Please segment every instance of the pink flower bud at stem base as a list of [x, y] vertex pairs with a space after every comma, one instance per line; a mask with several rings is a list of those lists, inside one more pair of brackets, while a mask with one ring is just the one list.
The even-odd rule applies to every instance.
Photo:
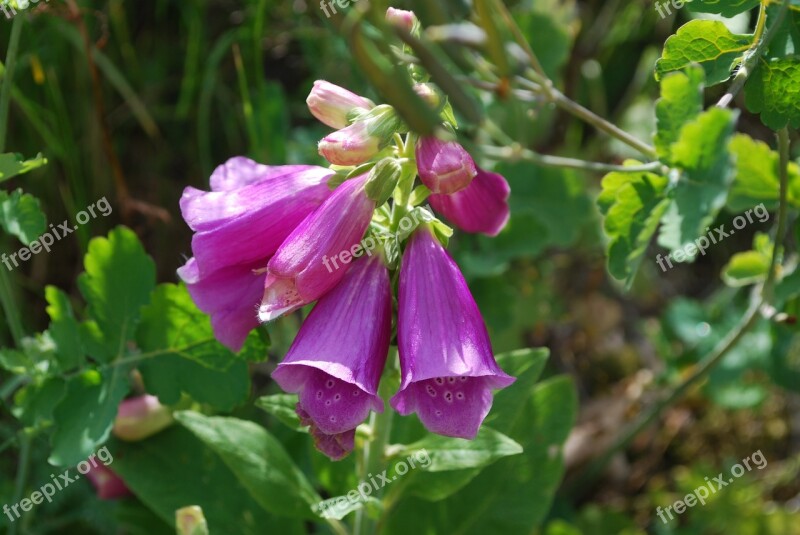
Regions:
[[332, 164], [344, 166], [358, 165], [368, 160], [374, 156], [389, 143], [395, 133], [400, 131], [402, 124], [394, 109], [388, 105], [380, 105], [362, 115], [352, 124], [327, 136], [320, 141], [318, 149], [320, 154]]
[[160, 404], [157, 397], [150, 395], [144, 395], [122, 401], [118, 409], [118, 413], [113, 426], [113, 434], [118, 438], [125, 441], [137, 441], [142, 440], [159, 432], [173, 422], [171, 411], [166, 407]]
[[386, 19], [388, 23], [395, 27], [404, 29], [410, 33], [414, 31], [415, 27], [418, 23], [418, 19], [413, 11], [402, 10], [389, 7], [386, 13]]
[[314, 116], [323, 123], [332, 128], [341, 129], [349, 125], [348, 117], [355, 110], [371, 110], [375, 106], [373, 102], [348, 90], [326, 81], [317, 80], [314, 85], [306, 101], [309, 109]]

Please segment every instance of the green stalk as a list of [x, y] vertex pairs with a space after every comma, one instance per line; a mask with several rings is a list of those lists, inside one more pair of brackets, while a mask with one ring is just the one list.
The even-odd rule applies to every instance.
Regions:
[[[5, 150], [5, 143], [8, 124], [10, 99], [13, 77], [23, 21], [23, 16], [18, 16], [13, 19], [8, 50], [6, 57], [2, 82], [0, 89], [0, 154]], [[0, 301], [15, 345], [19, 347], [24, 334], [22, 323], [15, 305], [10, 280], [5, 270], [0, 267]]]

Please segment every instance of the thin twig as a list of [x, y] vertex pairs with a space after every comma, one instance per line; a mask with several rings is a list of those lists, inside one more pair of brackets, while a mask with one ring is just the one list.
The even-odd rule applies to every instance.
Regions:
[[652, 162], [640, 165], [628, 166], [587, 161], [578, 159], [540, 154], [517, 145], [516, 146], [504, 147], [482, 146], [481, 150], [485, 156], [494, 159], [512, 161], [528, 161], [543, 166], [575, 169], [598, 172], [627, 172], [631, 173], [640, 172], [660, 172], [664, 166], [659, 162]]

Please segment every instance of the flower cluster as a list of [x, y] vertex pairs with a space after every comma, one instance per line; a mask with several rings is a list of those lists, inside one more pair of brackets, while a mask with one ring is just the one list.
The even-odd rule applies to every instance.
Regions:
[[[210, 193], [187, 187], [181, 200], [182, 215], [195, 233], [192, 242], [193, 256], [179, 271], [198, 307], [211, 316], [216, 339], [237, 352], [258, 321], [268, 322], [316, 301], [288, 352], [272, 376], [285, 391], [298, 394], [297, 412], [303, 424], [309, 425], [317, 447], [332, 459], [341, 459], [354, 448], [355, 428], [372, 412], [385, 410], [378, 388], [395, 331], [402, 384], [390, 403], [403, 416], [415, 412], [428, 430], [451, 437], [474, 438], [492, 403], [492, 392], [515, 381], [497, 366], [483, 319], [459, 269], [441, 242], [452, 231], [431, 214], [410, 229], [397, 229], [398, 223], [425, 201], [449, 222], [468, 232], [496, 235], [507, 223], [509, 187], [503, 176], [480, 169], [464, 147], [451, 139], [456, 127], [447, 120], [446, 99], [430, 84], [418, 83], [416, 93], [441, 113], [443, 137], [420, 137], [409, 131], [390, 105], [380, 105], [326, 81], [316, 81], [306, 102], [312, 114], [324, 124], [337, 130], [320, 141], [319, 152], [332, 166], [328, 168], [312, 166], [266, 166], [238, 156], [213, 171]], [[357, 255], [358, 245], [369, 234], [396, 236], [394, 243], [384, 243], [375, 254]], [[414, 13], [389, 10], [388, 20], [408, 30], [419, 26]], [[324, 260], [353, 250], [352, 261], [339, 270], [326, 269]], [[391, 272], [400, 270], [395, 314]], [[424, 187], [414, 188], [417, 176]]]

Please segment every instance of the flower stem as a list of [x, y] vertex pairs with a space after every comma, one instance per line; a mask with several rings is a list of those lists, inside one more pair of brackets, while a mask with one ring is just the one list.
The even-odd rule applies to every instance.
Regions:
[[576, 169], [599, 172], [663, 172], [663, 165], [659, 162], [651, 162], [643, 165], [629, 166], [618, 165], [587, 161], [578, 159], [540, 154], [516, 144], [508, 147], [499, 147], [485, 146], [481, 147], [483, 154], [490, 158], [511, 161], [525, 160], [543, 166]]

